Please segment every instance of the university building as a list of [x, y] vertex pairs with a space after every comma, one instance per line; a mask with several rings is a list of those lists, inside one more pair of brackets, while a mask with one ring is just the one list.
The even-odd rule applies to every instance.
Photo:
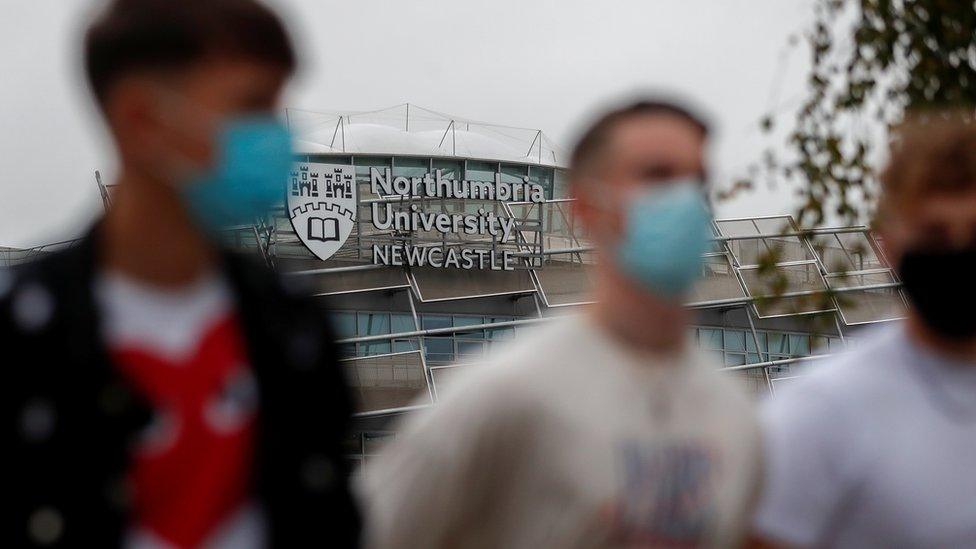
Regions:
[[[296, 162], [281, 207], [265, 221], [226, 231], [228, 243], [251, 251], [313, 295], [330, 311], [350, 381], [358, 400], [354, 435], [349, 441], [349, 455], [368, 471], [368, 459], [394, 432], [394, 419], [434, 403], [452, 377], [469, 365], [481, 363], [492, 348], [532, 334], [532, 328], [557, 315], [578, 312], [589, 303], [587, 266], [595, 260], [593, 250], [574, 218], [567, 192], [566, 155], [541, 131], [471, 121], [407, 104], [371, 112], [325, 113], [288, 110], [288, 122], [297, 137]], [[837, 227], [801, 234], [789, 216], [714, 220], [712, 247], [704, 256], [703, 278], [686, 304], [698, 315], [691, 336], [733, 375], [742, 376], [756, 393], [772, 392], [821, 356], [855, 344], [863, 326], [899, 319], [907, 306], [894, 274], [867, 227]], [[44, 249], [18, 250], [0, 248], [0, 268], [44, 253]], [[494, 190], [491, 194], [453, 193], [454, 186]], [[759, 266], [771, 248], [777, 250], [774, 266]], [[785, 290], [781, 298], [768, 300], [774, 283]], [[107, 205], [112, 189], [101, 188]]]

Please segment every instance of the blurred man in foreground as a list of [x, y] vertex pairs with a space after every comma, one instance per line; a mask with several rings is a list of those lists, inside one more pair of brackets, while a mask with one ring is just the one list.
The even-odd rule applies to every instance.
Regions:
[[935, 115], [926, 124], [916, 119], [896, 131], [890, 164], [882, 177], [879, 229], [888, 259], [894, 264], [912, 304], [905, 323], [894, 324], [863, 339], [856, 350], [840, 357], [777, 395], [764, 412], [767, 434], [767, 483], [757, 521], [758, 534], [766, 543], [802, 547], [976, 547], [976, 327], [976, 123]]
[[435, 408], [417, 415], [367, 473], [369, 544], [375, 547], [496, 547], [711, 546], [734, 545], [746, 525], [758, 471], [758, 430], [749, 401], [734, 383], [694, 349], [688, 339], [689, 312], [681, 304], [700, 272], [701, 256], [708, 244], [710, 218], [704, 194], [706, 125], [684, 109], [665, 102], [640, 102], [606, 114], [585, 133], [571, 157], [571, 172], [576, 214], [603, 256], [593, 270], [596, 304], [579, 316], [558, 321], [527, 336], [486, 365], [461, 378]]
[[253, 0], [115, 0], [86, 32], [85, 61], [90, 84], [115, 144], [121, 162], [113, 208], [78, 245], [21, 269], [0, 288], [0, 346], [4, 354], [5, 477], [5, 540], [10, 546], [161, 547], [351, 546], [356, 542], [358, 526], [339, 449], [350, 407], [325, 323], [311, 304], [289, 295], [263, 267], [219, 250], [219, 229], [251, 223], [281, 196], [291, 161], [289, 133], [272, 114], [296, 58], [278, 17]]

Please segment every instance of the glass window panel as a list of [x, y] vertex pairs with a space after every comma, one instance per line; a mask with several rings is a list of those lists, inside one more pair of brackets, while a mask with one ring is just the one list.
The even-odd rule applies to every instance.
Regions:
[[396, 333], [411, 332], [416, 330], [413, 316], [409, 314], [393, 313], [392, 316], [391, 333]]
[[746, 364], [746, 354], [730, 353], [726, 353], [724, 362], [726, 366], [738, 366]]
[[466, 161], [466, 172], [465, 179], [473, 181], [493, 181], [498, 169], [498, 164], [493, 162], [471, 161]]
[[421, 177], [428, 173], [430, 169], [430, 159], [426, 158], [394, 157], [393, 162], [393, 172], [394, 176], [416, 177]]
[[414, 339], [409, 339], [405, 340], [395, 340], [393, 347], [394, 352], [398, 352], [413, 351], [419, 350], [419, 344], [418, 340]]
[[810, 343], [808, 335], [790, 334], [789, 339], [790, 353], [795, 356], [806, 356], [810, 355]]
[[458, 341], [457, 346], [458, 360], [465, 360], [484, 357], [485, 349], [484, 342], [478, 341]]
[[311, 154], [309, 155], [304, 155], [304, 162], [311, 162], [344, 165], [352, 165], [352, 156], [339, 156], [323, 155]]
[[377, 196], [371, 192], [370, 177], [370, 168], [374, 167], [382, 171], [389, 167], [392, 167], [392, 158], [386, 157], [357, 156], [353, 158], [360, 199], [367, 198], [374, 198]]
[[767, 336], [769, 353], [773, 354], [788, 355], [789, 353], [789, 341], [785, 334], [779, 333], [768, 333]]
[[[759, 341], [760, 349], [758, 349], [762, 352], [767, 352], [766, 333], [757, 331], [756, 337]], [[747, 332], [746, 335], [746, 349], [753, 352], [757, 351], [754, 339], [751, 333]]]
[[519, 165], [501, 164], [501, 181], [508, 183], [521, 183], [523, 177], [528, 175], [528, 170], [526, 165]]
[[359, 343], [359, 352], [360, 356], [365, 356], [383, 354], [389, 354], [392, 350], [392, 346], [390, 341], [381, 341], [377, 342]]
[[723, 335], [722, 330], [718, 329], [703, 328], [700, 332], [700, 345], [706, 349], [716, 349], [721, 350], [723, 347]]
[[[474, 316], [461, 316], [459, 315], [454, 317], [454, 325], [457, 327], [484, 324], [484, 317]], [[484, 330], [475, 330], [473, 331], [459, 332], [455, 335], [459, 337], [478, 338], [483, 338], [485, 334]]]
[[554, 172], [553, 194], [552, 199], [558, 199], [567, 198], [570, 196], [569, 189], [568, 175], [565, 170], [557, 169]]
[[550, 200], [554, 198], [553, 177], [554, 173], [552, 168], [536, 166], [529, 166], [529, 176], [530, 182], [540, 185], [544, 189], [546, 199]]
[[338, 338], [356, 337], [357, 333], [356, 313], [341, 312], [337, 312], [331, 314], [333, 328]]
[[748, 363], [753, 364], [761, 362], [763, 362], [759, 354], [749, 353], [747, 358], [748, 362]]
[[423, 314], [421, 320], [423, 329], [439, 329], [452, 327], [452, 320], [451, 316], [445, 315], [439, 315]]
[[458, 180], [463, 178], [463, 163], [459, 161], [439, 159], [433, 159], [433, 168], [435, 171], [439, 169], [443, 178]]
[[829, 342], [827, 337], [821, 336], [812, 336], [812, 348], [813, 354], [824, 354], [829, 352]]
[[724, 347], [726, 351], [743, 351], [746, 349], [745, 344], [746, 334], [744, 331], [734, 330], [724, 330]]
[[515, 335], [515, 327], [503, 327], [501, 328], [492, 328], [486, 330], [487, 337], [492, 340], [506, 340], [513, 339]]
[[434, 363], [449, 363], [454, 361], [454, 342], [453, 338], [445, 337], [426, 337], [424, 340], [425, 354], [429, 362]]
[[390, 313], [358, 313], [358, 334], [361, 336], [386, 334], [390, 333]]

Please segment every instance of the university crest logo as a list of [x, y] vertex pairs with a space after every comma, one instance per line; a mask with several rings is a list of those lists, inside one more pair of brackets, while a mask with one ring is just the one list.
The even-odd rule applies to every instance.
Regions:
[[326, 260], [333, 256], [349, 237], [356, 221], [358, 200], [354, 166], [314, 163], [297, 163], [291, 174], [287, 192], [287, 209], [294, 231], [309, 250], [321, 260]]

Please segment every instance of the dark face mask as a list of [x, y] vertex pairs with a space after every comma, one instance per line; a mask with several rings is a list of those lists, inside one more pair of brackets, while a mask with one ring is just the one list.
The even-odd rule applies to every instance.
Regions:
[[950, 340], [966, 340], [976, 337], [976, 265], [976, 244], [965, 248], [942, 250], [915, 249], [905, 253], [898, 269], [904, 288], [921, 320], [936, 334]]

